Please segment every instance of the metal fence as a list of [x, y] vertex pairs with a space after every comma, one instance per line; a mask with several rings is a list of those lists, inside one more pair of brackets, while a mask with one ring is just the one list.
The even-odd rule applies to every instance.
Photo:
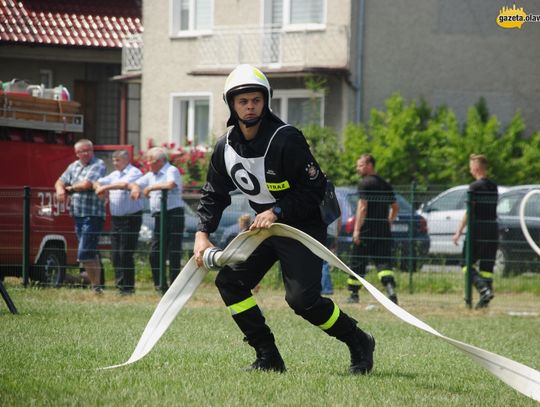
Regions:
[[[466, 259], [463, 255], [464, 234], [455, 245], [452, 239], [466, 211], [467, 205], [467, 186], [448, 188], [433, 188], [428, 191], [420, 191], [413, 185], [395, 187], [397, 200], [400, 205], [398, 216], [392, 225], [390, 241], [392, 252], [390, 261], [397, 275], [398, 291], [412, 293], [422, 291], [467, 296], [465, 280], [462, 269]], [[80, 269], [76, 258], [77, 244], [73, 221], [66, 207], [57, 202], [52, 189], [0, 188], [0, 272], [2, 276], [18, 276], [25, 283], [38, 283], [51, 286], [88, 284], [84, 271]], [[525, 238], [520, 223], [520, 207], [526, 194], [538, 186], [503, 188], [499, 194], [497, 209], [498, 246], [494, 269], [496, 290], [509, 293], [529, 292], [534, 296], [540, 295], [540, 258]], [[342, 211], [342, 223], [336, 239], [336, 253], [348, 264], [352, 263], [352, 235], [358, 194], [355, 187], [338, 187], [336, 191]], [[219, 228], [212, 236], [214, 243], [222, 248], [239, 232], [238, 219], [245, 214], [254, 215], [243, 195], [233, 194], [231, 206], [224, 212]], [[148, 260], [151, 240], [155, 219], [145, 210], [136, 253], [136, 284], [150, 279]], [[195, 212], [199, 196], [193, 193], [185, 196], [186, 204], [182, 247], [177, 248], [185, 264], [191, 255], [198, 219]], [[540, 243], [540, 194], [530, 198], [523, 213], [523, 220], [533, 240]], [[110, 222], [108, 221], [100, 238], [100, 250], [104, 267], [109, 272], [104, 277], [104, 285], [114, 288], [115, 280], [111, 270]], [[336, 287], [344, 287], [345, 276], [333, 270], [332, 275]], [[371, 273], [373, 262], [369, 262], [367, 276], [377, 282], [375, 273]], [[162, 270], [166, 267], [165, 253], [161, 252]], [[331, 224], [328, 235], [337, 236]]]

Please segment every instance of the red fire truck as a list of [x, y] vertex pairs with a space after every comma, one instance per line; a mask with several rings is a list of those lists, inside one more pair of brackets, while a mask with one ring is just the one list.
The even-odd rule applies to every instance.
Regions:
[[[6, 276], [22, 276], [25, 267], [28, 277], [33, 281], [55, 286], [64, 282], [66, 267], [78, 267], [76, 256], [77, 246], [73, 220], [67, 208], [56, 200], [54, 183], [71, 162], [75, 160], [73, 145], [76, 139], [82, 137], [84, 121], [77, 102], [34, 97], [27, 93], [0, 92], [0, 279]], [[101, 158], [110, 166], [110, 156], [115, 149], [128, 149], [133, 154], [132, 146], [108, 145], [95, 147], [96, 155]], [[29, 215], [25, 224], [25, 207]]]

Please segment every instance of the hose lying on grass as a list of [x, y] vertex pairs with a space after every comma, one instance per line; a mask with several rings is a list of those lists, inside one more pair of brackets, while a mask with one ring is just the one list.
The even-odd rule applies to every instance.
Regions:
[[[392, 302], [383, 294], [367, 281], [355, 273], [326, 247], [305, 233], [287, 225], [275, 223], [268, 229], [259, 229], [241, 233], [222, 251], [212, 248], [205, 251], [205, 264], [210, 264], [219, 267], [240, 262], [246, 260], [261, 242], [271, 236], [279, 236], [294, 239], [302, 243], [315, 254], [325, 260], [331, 265], [358, 279], [377, 301], [398, 318], [451, 344], [501, 380], [516, 390], [536, 401], [540, 401], [540, 372], [522, 364], [482, 349], [445, 336]], [[130, 364], [139, 360], [149, 353], [202, 281], [208, 272], [208, 267], [197, 267], [193, 256], [162, 298], [147, 325], [132, 355], [125, 363], [107, 367], [102, 369], [110, 369]]]

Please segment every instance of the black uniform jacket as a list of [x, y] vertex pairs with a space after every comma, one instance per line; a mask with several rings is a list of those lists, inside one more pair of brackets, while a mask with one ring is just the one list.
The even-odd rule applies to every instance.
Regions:
[[[319, 208], [325, 190], [326, 178], [313, 156], [303, 135], [299, 130], [291, 126], [287, 126], [279, 131], [273, 139], [265, 159], [266, 183], [284, 185], [288, 183], [288, 187], [269, 191], [277, 202], [263, 205], [250, 201], [250, 206], [258, 213], [277, 205], [283, 211], [277, 221], [298, 227], [322, 223]], [[236, 186], [227, 172], [224, 157], [224, 150], [227, 139], [226, 134], [217, 141], [208, 170], [206, 183], [202, 190], [202, 195], [197, 211], [200, 219], [197, 230], [212, 233], [217, 229], [223, 211], [231, 202], [229, 194]], [[256, 138], [247, 142], [239, 129], [236, 125], [229, 134], [229, 143], [240, 156], [247, 158], [262, 157], [274, 132], [284, 124], [272, 115], [266, 115], [262, 120]]]

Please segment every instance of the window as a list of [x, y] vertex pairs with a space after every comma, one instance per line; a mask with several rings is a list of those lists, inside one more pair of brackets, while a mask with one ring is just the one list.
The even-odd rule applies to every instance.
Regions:
[[462, 189], [464, 190], [459, 190], [450, 192], [441, 197], [432, 203], [431, 207], [431, 211], [443, 211], [458, 210], [465, 209], [465, 205], [467, 193], [467, 189]]
[[[536, 218], [540, 217], [540, 196], [538, 195], [534, 195], [532, 196], [531, 196], [527, 203], [527, 205], [525, 209], [525, 216], [529, 218], [530, 217], [536, 217]], [[521, 201], [520, 200], [520, 204], [519, 209], [521, 205]], [[523, 199], [524, 195], [522, 198]]]
[[172, 123], [170, 141], [180, 146], [192, 145], [197, 146], [207, 146], [210, 142], [209, 138], [210, 128], [210, 94], [172, 94]]
[[195, 36], [208, 33], [212, 29], [213, 0], [171, 0], [171, 36]]
[[49, 69], [40, 69], [39, 74], [40, 72], [40, 83], [44, 85], [45, 88], [51, 88], [54, 86], [53, 81], [53, 71]]
[[272, 100], [272, 109], [275, 114], [279, 116], [282, 120], [295, 126], [301, 126], [311, 124], [324, 125], [324, 95], [321, 93], [317, 93], [303, 89], [289, 90], [275, 91]]
[[286, 29], [307, 29], [305, 28], [319, 29], [324, 28], [326, 9], [326, 0], [264, 0], [265, 20], [265, 25], [272, 25], [275, 27], [282, 27]]

